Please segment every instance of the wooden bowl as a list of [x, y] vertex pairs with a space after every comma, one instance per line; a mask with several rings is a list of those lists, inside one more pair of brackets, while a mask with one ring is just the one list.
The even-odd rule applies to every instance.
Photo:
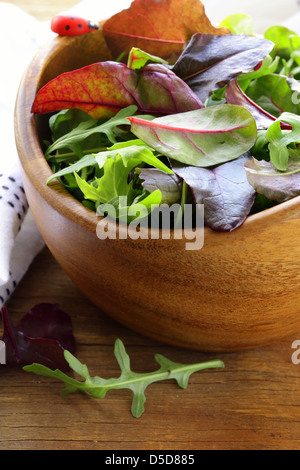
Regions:
[[[56, 38], [36, 55], [25, 74], [20, 87], [16, 105], [15, 120], [16, 141], [23, 169], [24, 184], [30, 207], [39, 229], [48, 247], [58, 262], [82, 292], [103, 311], [121, 323], [141, 334], [168, 344], [190, 349], [208, 351], [235, 351], [262, 346], [300, 332], [300, 239], [300, 197], [258, 214], [250, 216], [242, 226], [231, 233], [217, 233], [205, 228], [204, 248], [197, 251], [186, 251], [185, 246], [186, 240], [150, 240], [113, 239], [99, 240], [96, 235], [96, 228], [99, 218], [75, 199], [56, 181], [47, 186], [46, 181], [51, 171], [43, 155], [39, 140], [46, 116], [35, 117], [29, 112], [37, 90], [48, 81], [63, 72], [111, 58], [100, 31], [72, 38]], [[120, 225], [121, 232], [127, 228]]]

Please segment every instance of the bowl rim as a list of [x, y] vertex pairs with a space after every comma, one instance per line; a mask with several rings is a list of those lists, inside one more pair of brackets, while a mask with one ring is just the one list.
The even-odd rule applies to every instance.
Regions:
[[[46, 43], [39, 49], [30, 62], [22, 77], [15, 102], [15, 116], [14, 123], [16, 144], [22, 169], [36, 190], [46, 201], [52, 207], [62, 215], [72, 221], [95, 233], [97, 224], [101, 218], [92, 210], [86, 207], [66, 190], [57, 179], [47, 185], [46, 181], [53, 173], [45, 157], [41, 147], [37, 129], [35, 116], [31, 112], [31, 107], [40, 83], [40, 78], [45, 66], [52, 60], [61, 48], [70, 47], [74, 41], [80, 40], [83, 36], [67, 38], [57, 36]], [[292, 218], [300, 214], [300, 195], [256, 214], [249, 215], [242, 224], [231, 232], [217, 232], [204, 226], [204, 234], [206, 238], [210, 234], [221, 234], [224, 239], [234, 233], [238, 232], [244, 235], [254, 226], [259, 228], [279, 220], [284, 215], [288, 218]], [[119, 234], [127, 230], [127, 224], [117, 223]], [[192, 237], [192, 228], [183, 232]], [[176, 231], [181, 229], [172, 229], [171, 234]]]

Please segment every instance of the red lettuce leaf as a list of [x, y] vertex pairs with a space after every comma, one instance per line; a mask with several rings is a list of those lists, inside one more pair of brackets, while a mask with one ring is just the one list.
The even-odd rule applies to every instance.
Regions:
[[81, 109], [94, 118], [102, 118], [107, 119], [113, 116], [123, 108], [132, 105], [136, 105], [141, 113], [149, 113], [157, 115], [178, 113], [201, 108], [203, 105], [187, 84], [166, 67], [160, 64], [149, 64], [140, 71], [133, 70], [121, 63], [108, 61], [106, 62], [98, 63], [70, 72], [63, 73], [40, 89], [35, 98], [32, 108], [32, 113], [45, 113], [74, 108]]
[[35, 362], [40, 363], [48, 367], [55, 368], [62, 370], [67, 370], [70, 368], [64, 358], [64, 350], [68, 349], [73, 355], [76, 351], [75, 340], [73, 334], [72, 323], [69, 315], [61, 310], [57, 304], [41, 303], [32, 308], [21, 320], [17, 326], [13, 326], [7, 308], [4, 306], [1, 311], [4, 328], [2, 340], [5, 344], [6, 354], [6, 366], [21, 366]]
[[256, 194], [255, 190], [248, 182], [246, 172], [244, 167], [246, 162], [251, 161], [251, 153], [247, 153], [236, 160], [218, 166], [212, 169], [187, 166], [179, 167], [177, 164], [172, 168], [175, 174], [184, 180], [191, 190], [194, 200], [196, 204], [204, 204], [204, 217], [205, 225], [216, 231], [231, 231], [242, 225], [249, 214], [253, 205]]
[[186, 41], [190, 39], [194, 33], [198, 32], [216, 34], [228, 34], [231, 32], [226, 28], [215, 28], [205, 14], [205, 10], [203, 4], [198, 0], [134, 0], [131, 5], [130, 8], [122, 11], [113, 16], [104, 23], [103, 28], [103, 34], [108, 46], [112, 53], [113, 57], [118, 57], [123, 53], [128, 54], [132, 47], [136, 47], [146, 51], [150, 54], [157, 55], [162, 58], [166, 59], [174, 55], [180, 54]]
[[263, 59], [272, 51], [274, 44], [268, 40], [251, 36], [241, 35], [229, 35], [219, 36], [197, 33], [193, 37], [173, 67], [172, 70], [190, 86], [197, 95], [203, 102], [217, 89], [224, 86], [231, 80], [236, 77], [241, 73], [245, 73], [254, 69], [259, 63]]

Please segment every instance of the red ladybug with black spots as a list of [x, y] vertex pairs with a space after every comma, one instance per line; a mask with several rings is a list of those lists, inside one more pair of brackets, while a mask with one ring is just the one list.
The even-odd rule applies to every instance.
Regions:
[[80, 17], [72, 16], [68, 16], [58, 15], [51, 20], [51, 30], [56, 33], [62, 36], [75, 36], [85, 34], [95, 30], [99, 29], [99, 25], [96, 23]]

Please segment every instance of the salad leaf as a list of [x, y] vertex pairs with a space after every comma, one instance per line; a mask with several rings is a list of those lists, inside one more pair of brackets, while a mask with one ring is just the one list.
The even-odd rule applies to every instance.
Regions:
[[132, 391], [133, 397], [131, 412], [135, 418], [139, 418], [144, 412], [144, 405], [146, 400], [145, 393], [146, 388], [152, 383], [169, 379], [176, 380], [178, 386], [184, 389], [187, 388], [189, 379], [192, 374], [201, 370], [219, 368], [224, 368], [224, 363], [219, 360], [214, 360], [202, 363], [187, 365], [176, 363], [159, 354], [155, 354], [155, 360], [159, 364], [160, 368], [156, 371], [149, 373], [137, 373], [132, 371], [130, 365], [130, 359], [121, 340], [117, 338], [114, 348], [114, 353], [121, 371], [119, 378], [104, 379], [99, 377], [91, 377], [88, 370], [87, 366], [83, 364], [69, 352], [65, 350], [65, 358], [71, 369], [85, 380], [80, 382], [58, 370], [52, 370], [39, 364], [33, 364], [23, 368], [25, 371], [48, 377], [57, 379], [63, 382], [65, 386], [61, 393], [63, 397], [70, 393], [77, 391], [81, 391], [91, 397], [98, 399], [103, 399], [108, 391], [113, 390], [128, 389]]
[[[114, 131], [117, 126], [121, 126], [128, 125], [127, 117], [132, 116], [137, 110], [136, 106], [132, 105], [121, 110], [114, 116], [108, 120], [99, 124], [98, 125], [98, 120], [91, 119], [81, 122], [69, 132], [63, 135], [47, 148], [45, 154], [46, 158], [50, 156], [54, 152], [63, 149], [68, 149], [73, 150], [76, 155], [83, 156], [83, 146], [86, 140], [92, 135], [97, 134], [104, 134], [106, 138], [105, 143], [116, 143], [116, 138]], [[103, 145], [103, 141], [99, 142]], [[61, 155], [59, 157], [61, 161]]]
[[280, 57], [276, 56], [274, 60], [271, 55], [267, 55], [255, 68], [253, 71], [246, 73], [241, 73], [237, 78], [239, 84], [243, 91], [246, 91], [251, 81], [261, 77], [267, 75], [275, 73], [278, 69], [279, 64], [280, 60]]
[[230, 81], [226, 88], [225, 97], [228, 104], [241, 106], [248, 110], [253, 116], [255, 120], [258, 129], [266, 129], [277, 119], [275, 117], [263, 109], [259, 106], [244, 93], [240, 87], [237, 79], [232, 79], [234, 80]]
[[210, 107], [195, 111], [157, 118], [151, 121], [147, 121], [136, 117], [130, 117], [131, 129], [134, 134], [160, 153], [166, 155], [170, 158], [189, 165], [208, 167], [232, 160], [240, 156], [250, 149], [255, 143], [257, 131], [254, 118], [247, 110], [241, 107], [224, 104]]
[[20, 366], [25, 364], [29, 364], [33, 361], [39, 361], [44, 365], [50, 367], [58, 367], [63, 370], [68, 370], [68, 365], [64, 358], [63, 350], [67, 349], [75, 353], [76, 349], [71, 320], [68, 314], [62, 311], [57, 304], [46, 303], [42, 303], [33, 307], [28, 313], [24, 315], [16, 326], [13, 325], [6, 307], [4, 306], [1, 311], [4, 328], [2, 340], [5, 344], [6, 348], [6, 366]]
[[274, 44], [270, 41], [260, 38], [243, 35], [230, 35], [218, 36], [197, 33], [193, 37], [171, 70], [187, 83], [200, 99], [205, 102], [211, 93], [227, 84], [228, 82], [242, 73], [248, 72], [252, 70], [272, 51]]
[[229, 30], [225, 28], [215, 28], [206, 16], [203, 4], [198, 0], [136, 0], [131, 3], [130, 8], [122, 11], [114, 15], [105, 22], [103, 26], [103, 34], [113, 57], [117, 57], [122, 53], [128, 54], [132, 47], [137, 47], [147, 51], [150, 54], [157, 55], [165, 59], [181, 52], [185, 42], [189, 40], [194, 33], [199, 32], [215, 34], [228, 34]]
[[168, 62], [161, 58], [157, 56], [154, 56], [138, 48], [134, 47], [130, 51], [128, 59], [127, 64], [128, 67], [134, 70], [138, 70], [144, 67], [149, 63], [159, 63], [167, 65], [169, 63]]
[[300, 166], [299, 162], [290, 161], [288, 164], [285, 172], [277, 170], [271, 162], [263, 161], [259, 161], [254, 158], [245, 164], [245, 168], [248, 180], [255, 190], [256, 192], [265, 196], [270, 200], [274, 200], [278, 202], [284, 202], [292, 198], [300, 195]]
[[271, 40], [274, 44], [273, 51], [272, 49], [271, 53], [273, 57], [278, 56], [285, 59], [289, 59], [292, 51], [291, 44], [291, 38], [298, 36], [295, 32], [283, 26], [271, 26], [264, 34], [265, 39]]
[[236, 160], [218, 166], [212, 169], [200, 168], [188, 166], [182, 167], [174, 166], [173, 169], [176, 174], [184, 180], [189, 187], [197, 204], [204, 204], [204, 218], [205, 224], [213, 230], [218, 231], [232, 231], [241, 225], [249, 214], [255, 199], [256, 192], [248, 182], [244, 166], [251, 158], [250, 154], [245, 154]]
[[90, 65], [74, 71], [64, 73], [49, 82], [39, 90], [32, 106], [32, 113], [45, 113], [57, 111], [66, 108], [70, 109], [74, 108], [83, 110], [93, 118], [97, 119], [102, 118], [106, 119], [110, 118], [123, 108], [134, 104], [141, 113], [170, 114], [177, 112], [182, 112], [203, 107], [202, 102], [185, 83], [170, 70], [162, 64], [149, 64], [139, 71], [132, 69], [121, 63], [109, 61]]
[[300, 113], [300, 108], [299, 103], [293, 101], [293, 92], [290, 85], [291, 79], [283, 75], [275, 74], [270, 74], [253, 81], [247, 88], [247, 95], [264, 110], [276, 117], [277, 117], [282, 113], [286, 111], [287, 112], [298, 114]]
[[254, 35], [255, 31], [254, 30], [254, 26], [252, 18], [248, 15], [244, 14], [236, 14], [228, 16], [220, 23], [219, 27], [224, 27], [229, 29], [231, 33], [231, 34], [238, 35], [244, 34], [249, 35]]
[[152, 193], [155, 191], [160, 190], [162, 198], [161, 200], [161, 204], [166, 204], [171, 205], [175, 204], [180, 201], [181, 197], [182, 185], [182, 180], [178, 178], [176, 174], [169, 174], [162, 171], [156, 168], [145, 168], [141, 169], [137, 169], [136, 171], [142, 181], [142, 187], [150, 193]]
[[114, 145], [110, 150], [95, 155], [95, 160], [102, 169], [104, 173], [100, 178], [95, 178], [92, 182], [87, 182], [76, 173], [75, 174], [76, 181], [85, 198], [96, 203], [96, 208], [102, 215], [106, 209], [105, 204], [109, 204], [114, 206], [116, 210], [116, 217], [120, 220], [128, 222], [128, 213], [135, 214], [135, 210], [143, 209], [142, 214], [138, 217], [143, 217], [147, 216], [153, 205], [160, 205], [162, 197], [159, 189], [150, 196], [148, 192], [134, 186], [134, 179], [130, 177], [132, 170], [145, 163], [166, 172], [168, 174], [173, 174], [172, 170], [160, 161], [147, 146], [138, 141], [139, 145], [132, 145], [132, 141], [127, 146], [127, 142]]
[[[270, 159], [275, 168], [281, 171], [286, 171], [290, 155], [288, 147], [292, 144], [300, 142], [300, 116], [290, 113], [283, 113], [269, 128], [265, 135], [266, 139], [269, 143], [268, 147], [270, 152]], [[292, 130], [286, 131], [281, 129], [281, 121], [289, 124], [292, 126]], [[299, 156], [299, 165], [300, 163], [300, 154]]]

